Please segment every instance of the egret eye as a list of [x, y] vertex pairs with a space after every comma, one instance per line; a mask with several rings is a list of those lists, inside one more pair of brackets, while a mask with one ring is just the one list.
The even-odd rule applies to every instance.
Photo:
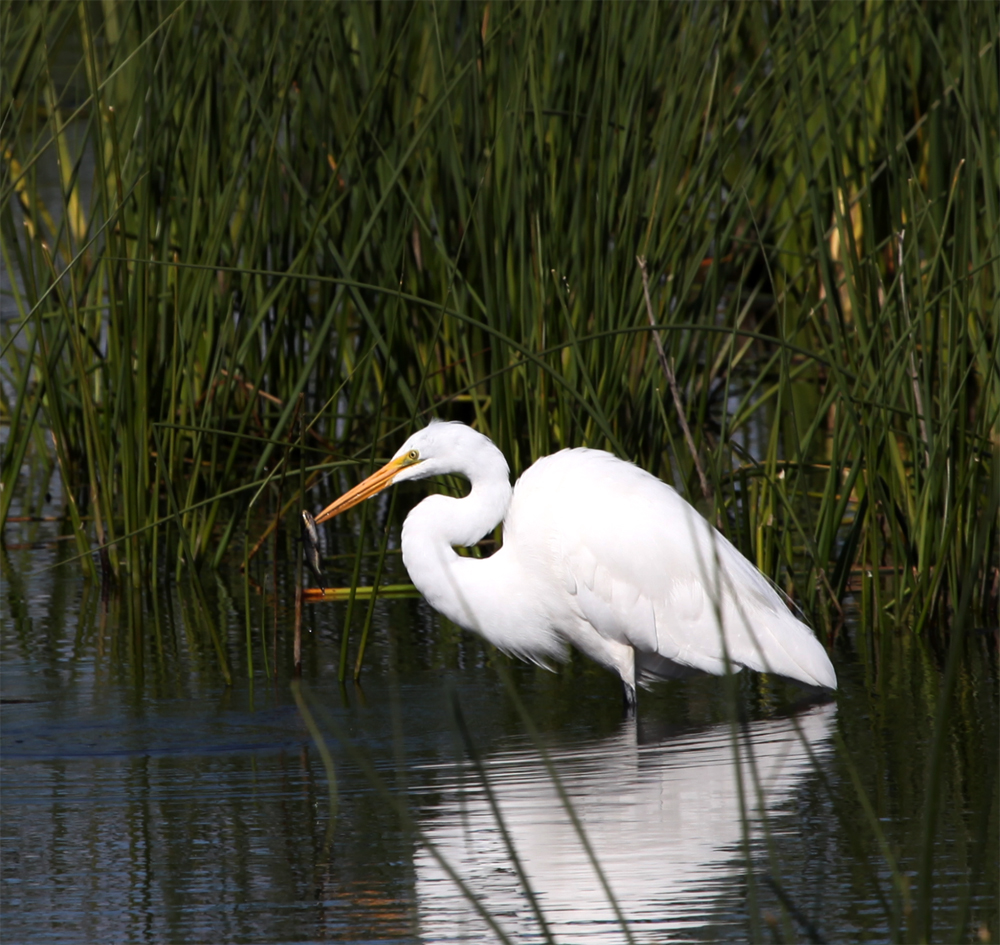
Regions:
[[417, 461], [419, 457], [419, 452], [415, 449], [411, 449], [406, 456], [406, 463], [412, 463]]

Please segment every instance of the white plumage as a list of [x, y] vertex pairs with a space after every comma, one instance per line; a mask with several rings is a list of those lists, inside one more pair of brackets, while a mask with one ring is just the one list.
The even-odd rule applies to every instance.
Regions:
[[[745, 667], [786, 676], [814, 686], [837, 688], [835, 671], [821, 643], [789, 610], [762, 574], [668, 485], [634, 465], [597, 449], [568, 449], [537, 461], [510, 489], [508, 464], [493, 442], [462, 423], [433, 422], [407, 440], [388, 465], [326, 508], [315, 521], [322, 522], [396, 482], [452, 473], [468, 479], [472, 489], [464, 499], [432, 494], [409, 513], [402, 531], [403, 560], [412, 581], [435, 609], [504, 650], [543, 664], [564, 658], [567, 643], [620, 675], [628, 706], [634, 706], [635, 686], [695, 670], [718, 674]], [[487, 560], [459, 556], [453, 548], [474, 544], [503, 521], [503, 545]]]

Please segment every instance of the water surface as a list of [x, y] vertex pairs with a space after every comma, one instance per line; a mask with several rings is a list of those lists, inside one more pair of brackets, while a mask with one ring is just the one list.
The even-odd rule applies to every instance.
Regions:
[[[638, 723], [623, 721], [617, 681], [580, 658], [553, 674], [506, 660], [409, 599], [378, 604], [361, 687], [336, 682], [345, 604], [308, 608], [303, 691], [331, 750], [336, 773], [335, 822], [326, 770], [290, 689], [290, 589], [278, 583], [278, 679], [272, 677], [274, 613], [266, 599], [252, 598], [253, 679], [248, 678], [242, 586], [237, 575], [204, 578], [204, 608], [190, 585], [165, 583], [158, 594], [115, 591], [105, 599], [71, 567], [46, 571], [70, 547], [39, 525], [3, 555], [2, 678], [1, 935], [9, 942], [427, 942], [496, 940], [493, 924], [515, 941], [600, 942], [624, 940], [608, 888], [637, 942], [778, 940], [881, 941], [912, 937], [930, 748], [944, 658], [932, 645], [905, 639], [873, 641], [855, 629], [843, 630], [833, 653], [842, 685], [834, 703], [810, 704], [798, 690], [743, 673], [734, 689], [709, 676], [670, 683], [642, 696]], [[933, 937], [938, 941], [990, 939], [997, 929], [997, 681], [994, 637], [978, 633], [969, 639], [959, 675], [934, 833]], [[502, 679], [507, 670], [541, 735], [530, 736]], [[217, 631], [233, 678], [226, 685], [205, 622]], [[589, 843], [589, 853], [549, 772], [551, 763]], [[882, 838], [858, 799], [862, 787]]]

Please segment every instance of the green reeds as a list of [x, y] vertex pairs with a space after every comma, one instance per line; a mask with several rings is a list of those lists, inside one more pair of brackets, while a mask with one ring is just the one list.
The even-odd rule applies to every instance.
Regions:
[[[3, 7], [1, 245], [5, 269], [2, 334], [4, 447], [0, 520], [38, 504], [38, 470], [58, 469], [82, 566], [141, 585], [158, 561], [216, 565], [258, 539], [247, 505], [283, 461], [299, 464], [295, 416], [302, 396], [314, 462], [390, 453], [410, 428], [433, 414], [473, 422], [497, 441], [518, 472], [539, 456], [568, 445], [605, 446], [672, 481], [811, 612], [834, 628], [844, 599], [853, 594], [867, 626], [929, 626], [958, 606], [963, 577], [976, 568], [969, 606], [973, 622], [995, 621], [997, 522], [988, 522], [984, 556], [973, 561], [973, 536], [987, 510], [1000, 428], [997, 78], [999, 21], [992, 4], [575, 5], [106, 4], [9, 4]], [[672, 369], [715, 505], [704, 501], [653, 335]], [[646, 258], [656, 329], [649, 325], [637, 255]]]

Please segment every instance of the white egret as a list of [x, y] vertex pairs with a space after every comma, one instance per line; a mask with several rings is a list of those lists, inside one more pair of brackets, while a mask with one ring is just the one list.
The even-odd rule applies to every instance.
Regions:
[[[836, 675], [827, 653], [808, 627], [795, 617], [763, 575], [670, 486], [632, 464], [599, 449], [566, 449], [537, 461], [511, 488], [505, 456], [488, 438], [462, 423], [434, 421], [408, 438], [388, 464], [324, 509], [315, 519], [320, 524], [396, 483], [452, 473], [468, 479], [472, 489], [463, 499], [436, 494], [423, 499], [405, 518], [401, 541], [404, 564], [415, 586], [435, 609], [460, 626], [477, 633], [502, 650], [543, 665], [565, 658], [567, 643], [621, 676], [628, 711], [635, 711], [635, 686], [681, 675], [692, 669], [718, 674], [744, 667], [785, 676], [812, 686], [836, 689]], [[457, 555], [455, 547], [472, 545], [503, 521], [503, 546], [485, 560]]]

